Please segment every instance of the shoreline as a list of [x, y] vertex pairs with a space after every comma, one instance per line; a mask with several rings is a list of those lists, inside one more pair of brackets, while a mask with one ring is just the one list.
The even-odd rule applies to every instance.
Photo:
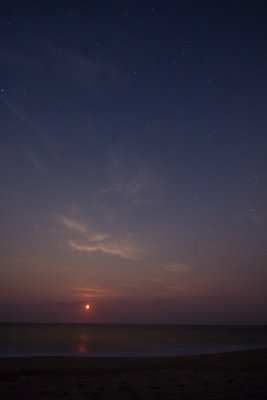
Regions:
[[267, 397], [267, 348], [262, 349], [238, 351], [237, 352], [175, 357], [129, 358], [97, 358], [75, 357], [36, 357], [0, 358], [0, 400], [34, 400], [38, 399], [42, 400], [111, 399], [119, 400], [138, 399], [165, 400], [174, 399], [191, 400], [195, 399], [232, 400], [240, 399], [245, 400], [261, 400]]
[[242, 366], [245, 361], [247, 365], [267, 359], [267, 348], [259, 348], [257, 349], [252, 349], [224, 352], [202, 354], [177, 356], [129, 357], [113, 357], [59, 356], [37, 356], [15, 357], [0, 357], [0, 374], [5, 371], [16, 371], [30, 369], [36, 371], [69, 371], [73, 370], [94, 371], [109, 371], [127, 368], [170, 368], [181, 368], [193, 366], [205, 366], [224, 367], [230, 364], [232, 366]]

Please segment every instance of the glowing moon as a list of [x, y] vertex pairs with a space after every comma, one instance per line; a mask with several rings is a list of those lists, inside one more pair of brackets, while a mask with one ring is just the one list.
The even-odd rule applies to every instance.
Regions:
[[90, 309], [90, 305], [88, 303], [86, 306], [85, 304], [85, 309], [88, 310]]

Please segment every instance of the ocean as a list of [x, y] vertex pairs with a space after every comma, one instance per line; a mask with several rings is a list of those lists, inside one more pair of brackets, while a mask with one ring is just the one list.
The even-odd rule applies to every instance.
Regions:
[[267, 326], [202, 326], [160, 325], [114, 325], [62, 324], [18, 324], [0, 323], [0, 357], [31, 356], [65, 356], [98, 357], [172, 356], [185, 355], [214, 353], [267, 347]]

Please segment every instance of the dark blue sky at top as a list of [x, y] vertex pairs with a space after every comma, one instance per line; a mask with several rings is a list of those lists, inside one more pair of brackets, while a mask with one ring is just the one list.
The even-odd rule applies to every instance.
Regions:
[[[196, 322], [263, 323], [265, 314], [266, 246], [266, 180], [267, 174], [266, 141], [266, 4], [262, 1], [202, 1], [116, 1], [22, 2], [0, 2], [0, 62], [1, 230], [1, 320], [44, 320], [85, 321], [76, 308], [86, 300], [96, 304], [92, 322]], [[32, 305], [38, 303], [47, 305], [38, 318]], [[151, 311], [151, 301], [161, 305], [155, 315]], [[60, 303], [58, 311], [54, 313], [48, 308]], [[108, 312], [108, 304], [114, 308]]]

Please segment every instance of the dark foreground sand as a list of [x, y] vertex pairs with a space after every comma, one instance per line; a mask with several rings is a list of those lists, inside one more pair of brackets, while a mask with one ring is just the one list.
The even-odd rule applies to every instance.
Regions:
[[267, 399], [267, 349], [220, 354], [166, 358], [115, 358], [111, 359], [99, 358], [44, 357], [32, 358], [0, 358], [0, 399], [8, 400], [55, 399], [131, 399], [135, 400], [148, 399], [231, 399], [235, 400], [252, 399]]

